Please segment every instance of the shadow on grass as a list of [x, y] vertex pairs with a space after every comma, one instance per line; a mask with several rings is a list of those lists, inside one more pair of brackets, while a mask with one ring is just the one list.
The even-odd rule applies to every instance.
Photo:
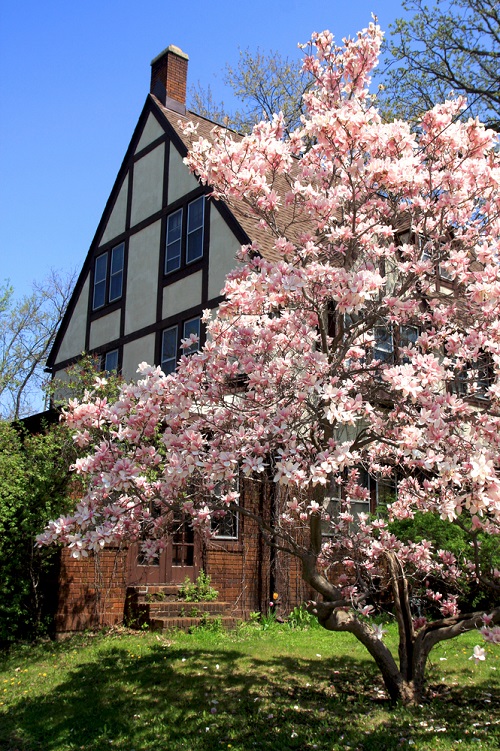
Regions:
[[[372, 663], [346, 657], [311, 661], [280, 656], [258, 658], [233, 644], [231, 648], [158, 645], [150, 646], [145, 656], [134, 656], [126, 647], [114, 646], [99, 651], [99, 659], [80, 664], [58, 688], [41, 697], [21, 699], [8, 715], [0, 715], [0, 748], [11, 751], [99, 751], [106, 749], [161, 751], [228, 749], [240, 751], [256, 748], [266, 751], [355, 748], [368, 751], [400, 749], [409, 739], [417, 749], [431, 747], [432, 737], [439, 738], [442, 748], [450, 749], [471, 730], [472, 718], [478, 722], [477, 739], [493, 741], [494, 726], [486, 724], [500, 707], [492, 698], [484, 700], [491, 689], [487, 686], [443, 692], [431, 706], [410, 709], [392, 707], [382, 696], [382, 684]], [[495, 743], [481, 747], [496, 748]]]

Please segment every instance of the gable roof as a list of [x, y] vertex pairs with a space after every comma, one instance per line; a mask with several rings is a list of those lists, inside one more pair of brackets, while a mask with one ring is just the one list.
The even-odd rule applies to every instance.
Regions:
[[[261, 226], [259, 220], [241, 200], [234, 200], [228, 208], [248, 238], [248, 242], [256, 242], [262, 255], [269, 260], [277, 261], [281, 257], [273, 247], [274, 238], [266, 228]], [[219, 124], [209, 120], [190, 111], [183, 115], [168, 109], [154, 96], [150, 95], [156, 105], [176, 134], [187, 155], [190, 144], [180, 125], [191, 122], [197, 126], [197, 132], [199, 136], [211, 140], [212, 131], [216, 128], [228, 131], [235, 140], [243, 137], [241, 135]], [[291, 220], [292, 216], [291, 210], [283, 206], [282, 213], [283, 218]]]
[[[128, 170], [129, 162], [133, 157], [150, 113], [154, 115], [182, 156], [186, 155], [189, 149], [189, 142], [179, 125], [179, 120], [186, 123], [191, 121], [198, 125], [200, 135], [209, 138], [214, 127], [223, 127], [190, 111], [183, 115], [167, 108], [153, 94], [149, 93], [124, 157], [76, 283], [75, 287], [46, 363], [46, 370], [52, 370], [56, 358], [92, 264], [95, 250], [100, 246], [103, 233]], [[259, 223], [258, 218], [252, 215], [242, 202], [237, 202], [229, 208], [223, 201], [214, 201], [218, 210], [231, 225], [239, 241], [243, 244], [254, 242], [258, 243], [262, 255], [270, 260], [277, 260], [278, 254], [273, 249], [273, 238]], [[234, 132], [234, 138], [239, 136]]]

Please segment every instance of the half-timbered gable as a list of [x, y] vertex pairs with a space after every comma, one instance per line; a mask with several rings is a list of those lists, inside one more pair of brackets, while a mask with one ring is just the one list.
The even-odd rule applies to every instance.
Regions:
[[[264, 255], [273, 257], [272, 241], [256, 221], [238, 206], [230, 210], [225, 204], [207, 197], [210, 189], [202, 185], [183, 163], [189, 145], [180, 124], [193, 121], [200, 135], [208, 137], [215, 124], [186, 110], [187, 55], [172, 45], [153, 60], [150, 91], [115, 182], [48, 361], [53, 377], [64, 382], [66, 370], [85, 352], [96, 356], [103, 370], [120, 372], [126, 380], [134, 379], [139, 362], [160, 364], [165, 373], [173, 371], [181, 354], [181, 340], [196, 332], [203, 343], [202, 311], [218, 307], [226, 274], [233, 268], [240, 245], [255, 241]], [[155, 588], [172, 586], [205, 570], [234, 616], [265, 608], [275, 588], [279, 588], [284, 604], [296, 604], [302, 597], [297, 565], [278, 567], [279, 554], [269, 551], [255, 522], [238, 513], [216, 531], [210, 544], [199, 540], [182, 518], [173, 519], [171, 537], [155, 565], [144, 564], [136, 544], [126, 551], [106, 548], [100, 556], [81, 561], [71, 558], [69, 550], [62, 550], [59, 601], [56, 623], [58, 632], [123, 621], [126, 591], [133, 599], [141, 587], [154, 594]], [[268, 508], [273, 500], [251, 483], [242, 483], [241, 504]]]

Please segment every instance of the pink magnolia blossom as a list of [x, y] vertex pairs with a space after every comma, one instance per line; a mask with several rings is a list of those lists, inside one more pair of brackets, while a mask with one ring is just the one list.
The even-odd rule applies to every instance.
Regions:
[[[184, 130], [192, 145], [185, 162], [216, 199], [255, 218], [261, 242], [242, 247], [236, 268], [228, 274], [217, 313], [205, 312], [206, 345], [182, 358], [176, 372], [165, 376], [158, 367], [140, 364], [137, 383], [124, 384], [114, 405], [95, 392], [82, 402], [71, 401], [63, 415], [83, 453], [73, 466], [86, 489], [75, 513], [51, 523], [38, 542], [61, 541], [79, 557], [106, 544], [138, 539], [145, 529], [156, 547], [167, 535], [172, 514], [179, 502], [199, 534], [210, 536], [212, 518], [238, 503], [237, 481], [274, 484], [276, 518], [261, 520], [274, 544], [299, 558], [305, 580], [319, 595], [310, 607], [327, 629], [353, 631], [387, 668], [384, 678], [393, 698], [415, 678], [405, 676], [395, 688], [390, 678], [398, 669], [384, 644], [377, 644], [384, 630], [367, 624], [362, 614], [367, 597], [392, 596], [402, 581], [414, 598], [396, 598], [402, 645], [420, 632], [412, 648], [446, 636], [451, 622], [469, 630], [481, 624], [481, 614], [460, 614], [458, 597], [463, 579], [471, 583], [500, 575], [482, 568], [478, 534], [498, 535], [500, 531], [500, 227], [500, 153], [497, 135], [477, 121], [459, 119], [466, 102], [460, 99], [439, 104], [423, 115], [416, 129], [401, 121], [384, 123], [371, 98], [369, 84], [383, 39], [374, 23], [339, 47], [328, 32], [313, 35], [303, 63], [315, 82], [304, 98], [306, 112], [299, 127], [287, 137], [281, 115], [258, 124], [244, 137], [217, 126], [208, 138], [200, 138], [192, 125]], [[396, 537], [390, 522], [410, 521], [423, 512], [460, 526], [472, 545], [463, 561], [425, 540], [415, 543]], [[494, 642], [500, 610], [494, 603], [483, 635]], [[387, 499], [372, 519], [375, 480]], [[430, 601], [428, 622], [413, 606]], [[477, 646], [472, 659], [483, 660], [484, 652]], [[239, 513], [255, 513], [242, 502]]]
[[475, 664], [477, 664], [482, 661], [486, 660], [485, 649], [477, 645], [476, 645], [473, 650], [473, 654], [469, 659], [469, 660], [473, 660]]

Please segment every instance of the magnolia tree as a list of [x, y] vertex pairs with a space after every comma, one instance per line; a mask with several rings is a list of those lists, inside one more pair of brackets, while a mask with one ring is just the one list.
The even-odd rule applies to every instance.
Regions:
[[[305, 96], [306, 113], [301, 126], [285, 138], [280, 114], [255, 126], [251, 134], [241, 138], [216, 127], [210, 141], [198, 138], [194, 127], [187, 128], [192, 147], [186, 163], [212, 190], [212, 197], [255, 216], [268, 240], [242, 248], [236, 269], [228, 275], [218, 313], [205, 312], [206, 344], [195, 354], [192, 337], [174, 375], [142, 364], [138, 382], [124, 386], [113, 404], [100, 396], [100, 381], [84, 401], [71, 403], [65, 417], [85, 455], [74, 464], [86, 490], [73, 515], [53, 522], [40, 542], [63, 541], [78, 557], [124, 540], [143, 540], [144, 551], [154, 557], [164, 545], [173, 511], [179, 504], [199, 531], [209, 536], [211, 519], [238, 507], [238, 488], [246, 482], [268, 482], [275, 490], [276, 510], [272, 518], [258, 517], [257, 509], [241, 506], [240, 513], [254, 515], [272, 544], [301, 560], [303, 578], [319, 596], [307, 606], [326, 630], [351, 632], [365, 645], [379, 667], [390, 696], [407, 702], [421, 700], [427, 656], [436, 643], [477, 627], [489, 642], [500, 642], [500, 609], [494, 605], [500, 574], [481, 554], [480, 541], [500, 532], [500, 479], [497, 460], [500, 440], [500, 268], [500, 154], [495, 135], [476, 120], [458, 121], [464, 100], [448, 101], [426, 113], [414, 133], [405, 122], [382, 123], [368, 88], [383, 34], [374, 24], [338, 48], [329, 33], [314, 34], [303, 64], [316, 83]], [[426, 541], [411, 545], [390, 532], [391, 519], [411, 519], [418, 510], [460, 527], [469, 538], [471, 554], [462, 560]], [[399, 628], [398, 661], [383, 641], [383, 630], [370, 619], [379, 590], [391, 593], [392, 609]], [[457, 604], [460, 585], [467, 580], [489, 589], [492, 600], [487, 612], [461, 613]], [[391, 502], [375, 515], [355, 512], [368, 507], [367, 475], [398, 486]], [[417, 598], [433, 604], [432, 618], [414, 610]], [[486, 650], [478, 645], [472, 659], [482, 660]]]

